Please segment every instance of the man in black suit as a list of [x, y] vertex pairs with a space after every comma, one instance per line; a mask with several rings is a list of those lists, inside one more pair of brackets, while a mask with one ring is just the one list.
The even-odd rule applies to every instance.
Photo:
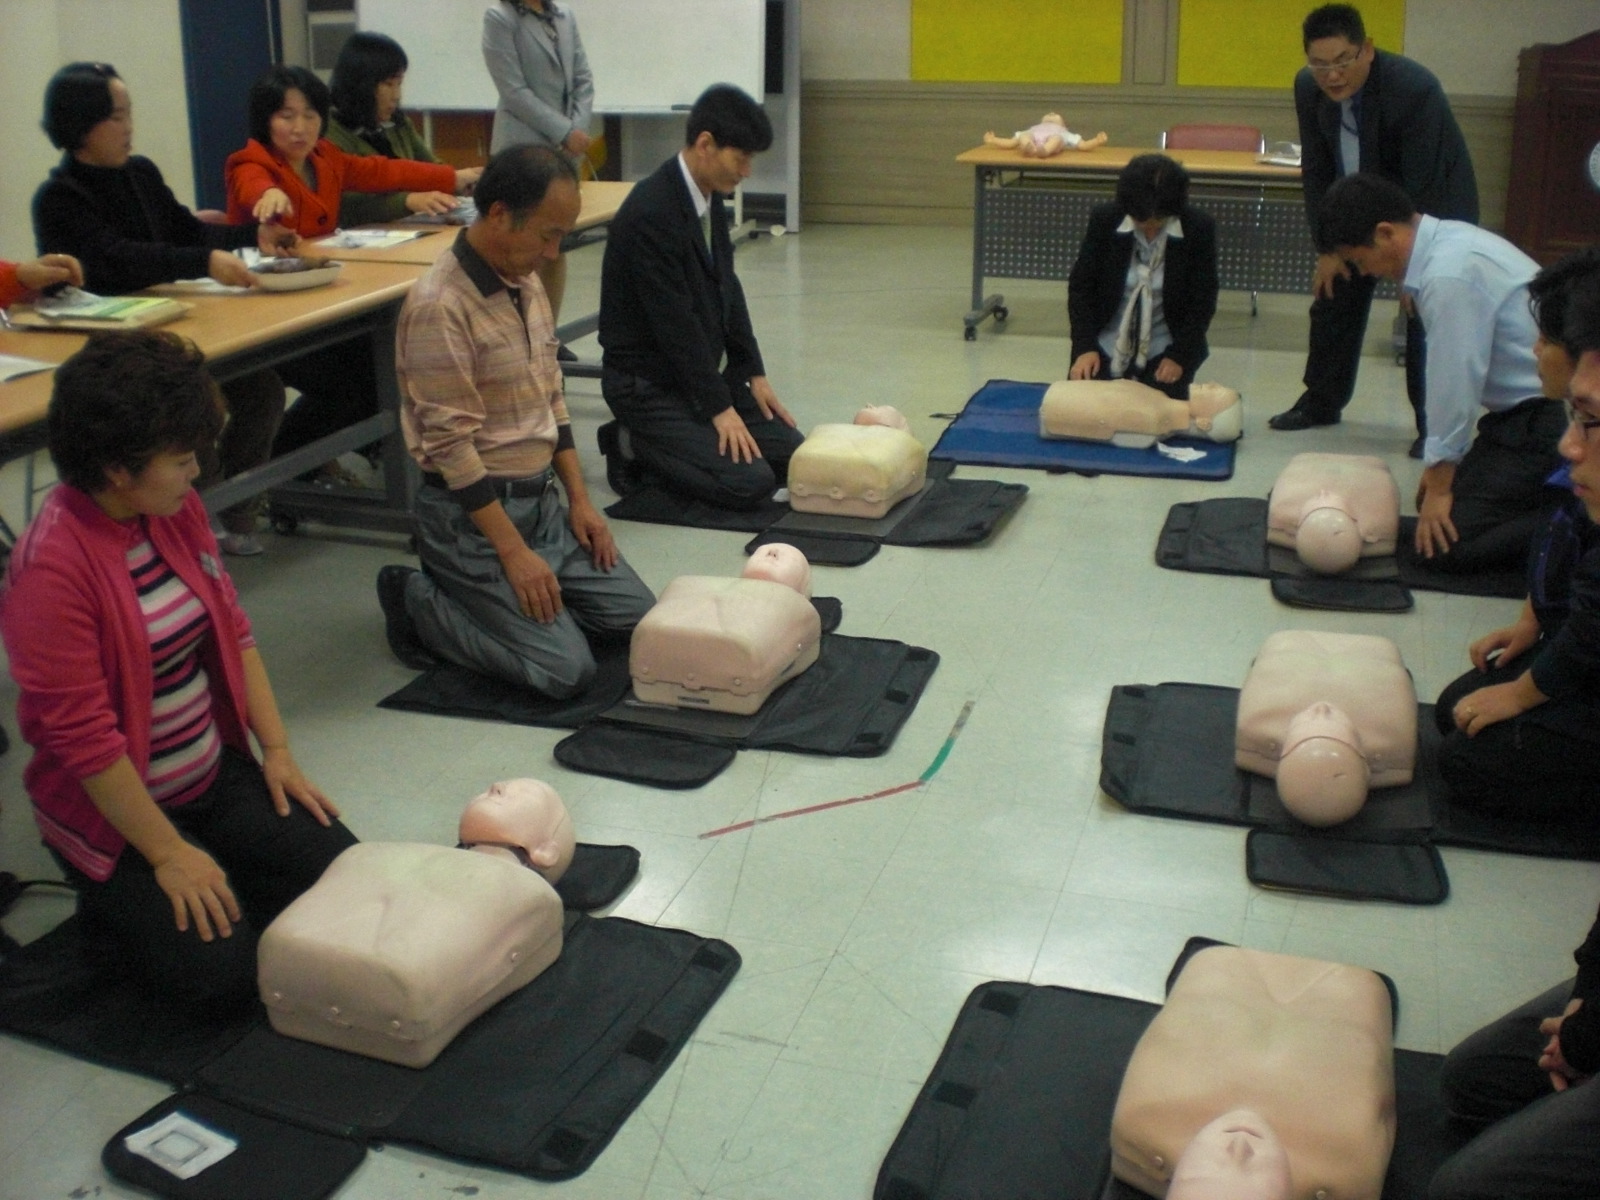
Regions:
[[[1294, 93], [1302, 146], [1302, 176], [1305, 204], [1313, 229], [1325, 194], [1337, 178], [1361, 171], [1383, 176], [1403, 189], [1419, 212], [1443, 219], [1478, 222], [1477, 186], [1469, 151], [1437, 78], [1420, 63], [1375, 48], [1356, 9], [1350, 5], [1330, 4], [1313, 10], [1303, 22], [1303, 43], [1309, 64], [1296, 75]], [[1353, 392], [1375, 280], [1355, 272], [1335, 254], [1319, 254], [1314, 281], [1304, 393], [1293, 407], [1271, 418], [1268, 424], [1278, 430], [1298, 430], [1337, 423]], [[1407, 313], [1407, 393], [1414, 410], [1418, 437], [1411, 454], [1419, 457], [1425, 429], [1423, 371], [1425, 356], [1422, 326], [1413, 313]]]
[[603, 263], [599, 337], [603, 350], [602, 392], [617, 421], [602, 427], [599, 438], [613, 489], [624, 495], [649, 477], [684, 495], [730, 509], [754, 509], [785, 484], [788, 461], [803, 438], [769, 383], [735, 267], [723, 200], [750, 172], [753, 156], [772, 145], [771, 123], [756, 101], [732, 85], [714, 85], [698, 98], [687, 120], [685, 148], [633, 189], [610, 226]]
[[1189, 175], [1179, 163], [1163, 155], [1151, 154], [1134, 157], [1119, 175], [1115, 201], [1095, 206], [1069, 278], [1068, 300], [1072, 347], [1071, 379], [1132, 378], [1186, 401], [1197, 369], [1210, 354], [1206, 334], [1217, 306], [1218, 286], [1215, 223], [1207, 213], [1188, 205]]

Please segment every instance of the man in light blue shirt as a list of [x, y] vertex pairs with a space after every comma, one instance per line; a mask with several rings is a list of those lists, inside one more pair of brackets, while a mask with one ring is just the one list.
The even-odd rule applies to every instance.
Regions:
[[1556, 448], [1567, 424], [1559, 400], [1543, 399], [1533, 351], [1538, 333], [1528, 303], [1528, 285], [1539, 265], [1505, 239], [1470, 224], [1420, 215], [1403, 189], [1376, 175], [1357, 173], [1333, 184], [1319, 209], [1316, 233], [1319, 252], [1338, 254], [1366, 274], [1399, 282], [1427, 328], [1425, 465], [1419, 488], [1415, 550], [1438, 569], [1462, 572], [1521, 568], [1535, 527], [1559, 497], [1543, 481], [1561, 464]]

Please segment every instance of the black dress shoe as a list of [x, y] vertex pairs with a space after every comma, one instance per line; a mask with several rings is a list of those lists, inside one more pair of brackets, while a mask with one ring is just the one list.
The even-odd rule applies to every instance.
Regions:
[[405, 602], [405, 593], [409, 577], [418, 573], [415, 569], [398, 565], [390, 565], [379, 569], [376, 583], [378, 598], [384, 617], [386, 638], [392, 652], [401, 663], [411, 669], [419, 671], [431, 670], [441, 665], [440, 660], [433, 655], [422, 642], [410, 617]]
[[1408, 450], [1408, 457], [1415, 459], [1421, 459], [1423, 455], [1425, 440], [1425, 435], [1419, 434], [1411, 444]]
[[1268, 419], [1268, 425], [1273, 429], [1281, 431], [1299, 431], [1312, 428], [1338, 424], [1341, 419], [1340, 414], [1325, 415], [1297, 405]]
[[557, 359], [561, 362], [574, 362], [578, 361], [578, 355], [564, 344], [558, 344]]

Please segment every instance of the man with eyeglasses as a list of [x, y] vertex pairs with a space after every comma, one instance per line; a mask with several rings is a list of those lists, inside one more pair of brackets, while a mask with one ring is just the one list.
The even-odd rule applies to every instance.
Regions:
[[[1591, 824], [1599, 820], [1593, 765], [1600, 743], [1600, 499], [1600, 253], [1589, 249], [1546, 269], [1534, 283], [1541, 337], [1567, 375], [1569, 421], [1560, 443], [1571, 498], [1553, 518], [1529, 564], [1530, 598], [1516, 624], [1482, 638], [1472, 647], [1478, 686], [1469, 690], [1446, 689], [1438, 708], [1454, 722], [1441, 750], [1440, 769], [1469, 766], [1468, 803], [1474, 785], [1504, 817]], [[1441, 1073], [1441, 1092], [1451, 1116], [1483, 1131], [1443, 1165], [1429, 1185], [1430, 1200], [1587, 1200], [1600, 1190], [1600, 1072], [1600, 923], [1599, 918], [1575, 954], [1578, 974], [1472, 1034], [1448, 1054]], [[1463, 781], [1458, 773], [1450, 786], [1459, 802]]]
[[[1403, 56], [1374, 48], [1356, 7], [1333, 3], [1315, 9], [1304, 19], [1302, 33], [1307, 62], [1293, 83], [1302, 150], [1302, 177], [1305, 206], [1313, 228], [1325, 194], [1338, 178], [1361, 171], [1379, 175], [1402, 187], [1419, 211], [1439, 218], [1478, 223], [1478, 194], [1470, 154], [1438, 79], [1428, 69]], [[1375, 282], [1354, 272], [1334, 254], [1319, 254], [1313, 284], [1308, 358], [1303, 378], [1306, 389], [1293, 407], [1270, 418], [1270, 427], [1289, 432], [1338, 423], [1353, 393]], [[1425, 431], [1423, 363], [1426, 359], [1422, 322], [1408, 312], [1406, 328], [1407, 389], [1419, 435], [1410, 452], [1419, 458]]]

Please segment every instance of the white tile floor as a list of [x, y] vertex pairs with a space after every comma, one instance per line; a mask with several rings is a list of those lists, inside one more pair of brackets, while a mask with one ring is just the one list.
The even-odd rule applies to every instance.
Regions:
[[[1107, 692], [1114, 683], [1184, 680], [1236, 685], [1265, 634], [1288, 626], [1382, 632], [1396, 640], [1426, 697], [1463, 669], [1469, 638], [1509, 620], [1516, 604], [1419, 593], [1412, 614], [1365, 617], [1284, 609], [1258, 581], [1161, 572], [1151, 561], [1155, 532], [1174, 501], [1265, 492], [1289, 452], [1312, 448], [1383, 454], [1408, 492], [1416, 480], [1400, 371], [1381, 353], [1388, 315], [1379, 308], [1356, 402], [1339, 428], [1289, 436], [1268, 431], [1265, 418], [1297, 397], [1303, 357], [1304, 300], [1268, 296], [1254, 319], [1242, 294], [1225, 294], [1205, 375], [1238, 386], [1247, 396], [1247, 434], [1231, 484], [983, 472], [1030, 485], [1027, 504], [987, 547], [961, 550], [886, 549], [860, 569], [818, 569], [818, 591], [844, 600], [844, 633], [897, 638], [938, 650], [943, 664], [890, 754], [866, 761], [745, 752], [724, 775], [698, 792], [660, 792], [565, 773], [549, 756], [561, 733], [382, 712], [374, 702], [410, 677], [386, 650], [372, 583], [381, 564], [410, 561], [401, 542], [357, 535], [271, 537], [265, 557], [229, 563], [253, 618], [302, 764], [337, 797], [361, 837], [448, 841], [463, 801], [497, 777], [540, 775], [561, 789], [586, 841], [627, 841], [643, 850], [643, 873], [615, 913], [728, 938], [745, 967], [671, 1069], [586, 1176], [551, 1186], [394, 1147], [369, 1156], [339, 1200], [403, 1200], [444, 1195], [593, 1197], [608, 1200], [862, 1200], [966, 993], [986, 978], [1030, 979], [1156, 1000], [1173, 955], [1192, 933], [1366, 964], [1392, 974], [1402, 992], [1401, 1045], [1433, 1052], [1567, 973], [1600, 894], [1595, 866], [1447, 850], [1453, 895], [1443, 907], [1419, 909], [1296, 898], [1253, 889], [1242, 875], [1243, 830], [1125, 815], [1096, 790], [1099, 731]], [[742, 249], [739, 264], [773, 380], [803, 424], [847, 418], [863, 402], [896, 404], [930, 445], [950, 413], [987, 379], [1051, 380], [1064, 374], [1068, 352], [1063, 288], [1005, 280], [1010, 328], [962, 341], [970, 245], [965, 230], [821, 226]], [[0, 1036], [0, 1199], [131, 1195], [98, 1167], [100, 1145], [168, 1089]], [[736, 573], [743, 536], [620, 523], [620, 546], [652, 586], [684, 572]], [[19, 782], [27, 751], [17, 747], [0, 762], [0, 866], [24, 875], [49, 873]], [[966, 702], [972, 717], [942, 772], [923, 789], [702, 841], [699, 834], [734, 822], [908, 782], [925, 770]], [[592, 431], [606, 414], [594, 382], [576, 381], [569, 395], [592, 490], [607, 498]], [[28, 898], [5, 923], [25, 940], [62, 918], [64, 902]], [[595, 302], [598, 250], [574, 255], [570, 312]], [[0, 475], [0, 508], [20, 513], [20, 470]]]

